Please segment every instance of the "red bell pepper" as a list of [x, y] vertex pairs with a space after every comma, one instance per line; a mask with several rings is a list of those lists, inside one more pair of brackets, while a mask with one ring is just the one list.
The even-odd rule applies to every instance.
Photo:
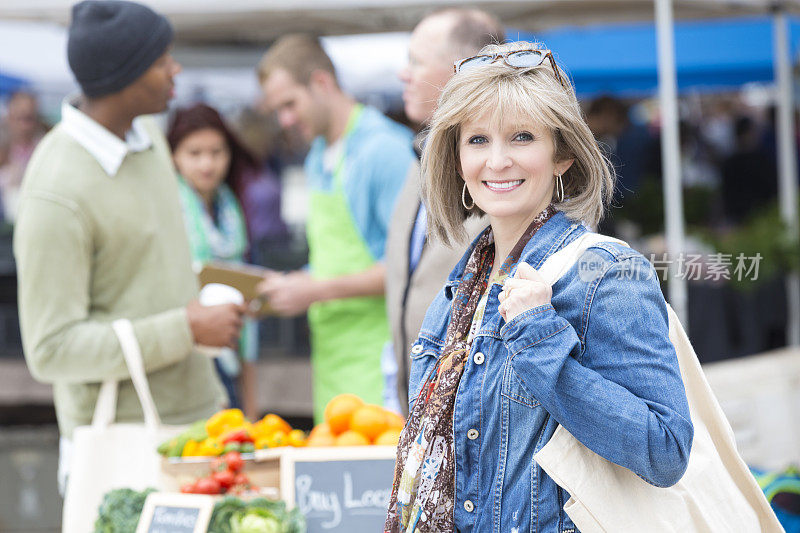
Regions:
[[222, 440], [223, 445], [233, 442], [238, 443], [247, 443], [245, 442], [254, 443], [253, 439], [248, 433], [246, 429], [240, 429], [232, 432], [225, 435]]

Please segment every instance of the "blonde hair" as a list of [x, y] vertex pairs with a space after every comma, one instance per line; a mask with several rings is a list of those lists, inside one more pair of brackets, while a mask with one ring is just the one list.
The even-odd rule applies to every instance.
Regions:
[[287, 71], [298, 84], [309, 85], [312, 73], [317, 70], [328, 72], [336, 81], [336, 73], [335, 68], [331, 60], [316, 37], [304, 34], [290, 34], [281, 38], [272, 45], [264, 55], [258, 64], [257, 71], [259, 81], [262, 85], [275, 70], [282, 69]]
[[[516, 68], [506, 65], [502, 60], [468, 69], [453, 76], [442, 91], [437, 109], [432, 118], [422, 159], [423, 193], [428, 210], [429, 233], [447, 243], [464, 238], [463, 221], [472, 214], [484, 214], [478, 207], [468, 210], [462, 205], [463, 180], [459, 175], [459, 141], [461, 125], [482, 115], [487, 110], [492, 110], [491, 120], [530, 120], [545, 127], [553, 136], [555, 162], [574, 158], [573, 165], [563, 174], [564, 200], [558, 203], [555, 189], [553, 203], [572, 220], [585, 222], [593, 227], [597, 225], [612, 197], [615, 176], [613, 167], [604, 155], [584, 119], [573, 88], [563, 70], [559, 72], [567, 88], [563, 87], [554, 74], [550, 61], [546, 59], [541, 65], [531, 68]], [[544, 48], [538, 43], [516, 42], [507, 44], [485, 46], [481, 54], [500, 54], [517, 50]]]

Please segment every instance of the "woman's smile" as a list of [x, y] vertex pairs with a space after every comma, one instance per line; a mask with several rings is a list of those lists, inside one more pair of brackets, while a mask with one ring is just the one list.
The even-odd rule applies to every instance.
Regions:
[[523, 184], [525, 180], [521, 179], [516, 180], [488, 180], [482, 181], [483, 185], [491, 191], [498, 193], [506, 193], [516, 189]]

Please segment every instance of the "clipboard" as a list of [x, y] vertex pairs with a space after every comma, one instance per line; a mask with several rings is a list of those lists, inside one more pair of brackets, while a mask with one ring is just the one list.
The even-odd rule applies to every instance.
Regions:
[[218, 283], [231, 286], [239, 290], [250, 305], [250, 309], [256, 316], [269, 316], [277, 314], [270, 307], [265, 297], [257, 292], [256, 287], [271, 270], [263, 267], [252, 265], [218, 261], [205, 263], [198, 275], [201, 287], [211, 283]]

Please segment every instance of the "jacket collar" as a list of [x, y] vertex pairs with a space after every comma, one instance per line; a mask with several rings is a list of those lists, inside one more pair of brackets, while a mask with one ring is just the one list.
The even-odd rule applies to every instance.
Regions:
[[[559, 211], [544, 224], [527, 244], [520, 256], [520, 261], [524, 260], [538, 270], [550, 256], [579, 235], [586, 231], [586, 227], [580, 223], [573, 222], [563, 212]], [[516, 265], [510, 274], [516, 273]]]
[[[583, 224], [571, 221], [563, 212], [559, 211], [541, 227], [527, 244], [521, 253], [520, 260], [528, 263], [538, 270], [547, 258], [586, 230]], [[445, 289], [448, 299], [452, 299], [456, 287], [459, 283], [467, 262], [480, 236], [480, 233], [470, 245], [458, 263], [451, 272], [447, 279]], [[516, 272], [516, 265], [512, 270], [511, 275]]]

